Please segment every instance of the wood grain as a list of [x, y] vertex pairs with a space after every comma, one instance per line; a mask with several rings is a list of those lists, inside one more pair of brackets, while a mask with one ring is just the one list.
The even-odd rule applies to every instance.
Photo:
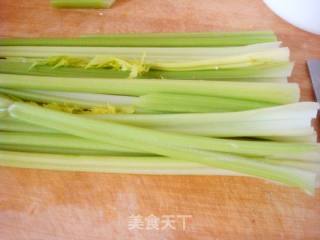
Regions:
[[[250, 178], [237, 177], [142, 176], [111, 174], [75, 173], [0, 168], [0, 240], [48, 240], [73, 239], [78, 240], [135, 239], [250, 239], [320, 239], [320, 191], [313, 197], [305, 194], [298, 190]], [[302, 100], [313, 100], [313, 95], [305, 64], [307, 58], [320, 58], [320, 37], [307, 33], [287, 24], [272, 13], [258, 0], [226, 0], [222, 1], [204, 0], [199, 1], [185, 0], [174, 1], [170, 0], [119, 0], [110, 10], [56, 10], [50, 8], [48, 1], [40, 0], [0, 0], [0, 37], [77, 36], [81, 34], [119, 32], [217, 31], [273, 29], [286, 46], [290, 47], [296, 66], [291, 81], [299, 82], [302, 90]], [[176, 230], [128, 230], [128, 217], [132, 215], [148, 216], [152, 214], [159, 217], [166, 215], [192, 215], [192, 219], [187, 221], [185, 231], [179, 225]]]

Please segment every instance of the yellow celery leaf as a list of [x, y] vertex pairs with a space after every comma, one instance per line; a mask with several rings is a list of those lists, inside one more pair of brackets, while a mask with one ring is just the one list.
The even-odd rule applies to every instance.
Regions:
[[90, 61], [86, 67], [87, 68], [111, 68], [122, 71], [130, 71], [129, 79], [130, 78], [134, 78], [142, 74], [143, 73], [148, 72], [149, 68], [148, 66], [143, 63], [143, 60], [139, 63], [135, 62], [131, 62], [118, 58], [114, 57], [104, 56], [100, 55], [102, 56], [96, 56]]
[[32, 68], [36, 66], [45, 66], [43, 65], [52, 66], [55, 70], [55, 68], [62, 67], [79, 67], [83, 68], [86, 67], [89, 62], [89, 59], [87, 58], [80, 57], [60, 56], [51, 56], [53, 57], [48, 57], [47, 59], [35, 62], [31, 67]]
[[61, 103], [53, 103], [55, 102], [50, 103], [46, 103], [28, 102], [30, 104], [41, 106], [45, 108], [75, 114], [108, 114], [129, 113], [134, 113], [134, 108], [132, 107], [121, 107], [113, 106], [109, 104], [104, 105], [106, 106], [87, 107], [87, 108], [69, 104]]

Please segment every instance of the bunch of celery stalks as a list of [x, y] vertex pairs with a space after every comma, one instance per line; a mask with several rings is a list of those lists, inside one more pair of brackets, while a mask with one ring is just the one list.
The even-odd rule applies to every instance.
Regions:
[[320, 148], [312, 123], [320, 106], [314, 102], [299, 102], [300, 95], [299, 86], [295, 83], [288, 83], [287, 79], [291, 74], [293, 66], [289, 59], [289, 49], [282, 46], [273, 32], [240, 32], [236, 33], [173, 33], [109, 35], [59, 39], [0, 39], [0, 166], [57, 170], [120, 173], [174, 175], [241, 175], [257, 177], [298, 188], [312, 194], [317, 186], [316, 178], [319, 172]]

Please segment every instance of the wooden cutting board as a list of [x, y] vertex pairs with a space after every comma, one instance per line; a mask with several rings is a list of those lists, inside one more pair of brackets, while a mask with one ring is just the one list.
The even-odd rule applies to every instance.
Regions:
[[[313, 196], [309, 196], [298, 190], [250, 178], [236, 177], [142, 176], [111, 174], [76, 173], [0, 168], [0, 240], [70, 240], [149, 239], [156, 240], [193, 239], [320, 239], [320, 190]], [[114, 32], [213, 31], [271, 29], [275, 31], [286, 46], [290, 47], [296, 66], [291, 80], [300, 83], [303, 100], [313, 100], [313, 95], [305, 64], [306, 59], [316, 57], [320, 58], [320, 37], [306, 33], [284, 22], [272, 13], [258, 0], [226, 0], [222, 1], [204, 0], [199, 1], [185, 0], [119, 0], [111, 10], [55, 10], [50, 8], [47, 0], [0, 0], [0, 37], [76, 36], [82, 34], [96, 34]], [[186, 217], [185, 228], [181, 224]], [[161, 229], [156, 229], [158, 221]]]

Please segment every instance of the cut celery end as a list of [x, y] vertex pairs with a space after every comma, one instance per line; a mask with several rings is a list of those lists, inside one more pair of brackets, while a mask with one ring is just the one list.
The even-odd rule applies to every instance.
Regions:
[[295, 102], [299, 101], [299, 88], [297, 84], [293, 83], [256, 83], [234, 82], [183, 80], [130, 80], [86, 78], [61, 78], [53, 77], [31, 76], [8, 74], [0, 74], [0, 87], [16, 89], [31, 89], [38, 90], [61, 91], [97, 93], [121, 95], [139, 96], [151, 93], [155, 93], [159, 92], [181, 94], [190, 94], [208, 96], [233, 98], [245, 100], [251, 100], [279, 104], [283, 104]]
[[315, 183], [315, 174], [310, 172], [297, 169], [290, 169], [263, 163], [235, 155], [224, 154], [188, 149], [181, 147], [175, 146], [174, 141], [170, 143], [160, 141], [163, 136], [170, 138], [170, 134], [163, 133], [156, 131], [107, 122], [103, 122], [95, 120], [87, 119], [76, 116], [22, 103], [15, 103], [8, 109], [12, 117], [31, 123], [47, 127], [53, 128], [60, 131], [89, 139], [111, 144], [128, 147], [138, 150], [147, 150], [152, 153], [204, 164], [214, 167], [225, 169], [251, 175], [268, 179], [292, 186], [298, 187], [310, 193], [314, 193]]
[[52, 6], [56, 8], [108, 8], [116, 1], [114, 0], [50, 0]]

